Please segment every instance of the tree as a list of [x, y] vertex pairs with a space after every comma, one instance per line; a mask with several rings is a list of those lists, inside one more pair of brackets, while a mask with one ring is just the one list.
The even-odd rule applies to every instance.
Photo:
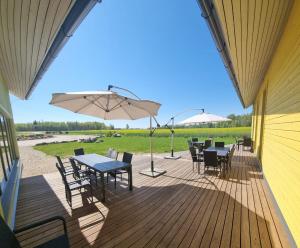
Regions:
[[129, 129], [130, 128], [128, 124], [126, 124], [126, 129]]

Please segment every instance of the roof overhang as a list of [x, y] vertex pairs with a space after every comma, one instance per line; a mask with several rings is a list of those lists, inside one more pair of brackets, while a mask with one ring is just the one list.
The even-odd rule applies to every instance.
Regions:
[[88, 13], [99, 0], [39, 0], [31, 1], [27, 0], [21, 1], [1, 0], [0, 5], [0, 73], [10, 92], [21, 99], [27, 99], [43, 75], [59, 52], [81, 22]]
[[243, 106], [246, 107], [250, 106], [254, 101], [264, 78], [282, 34], [293, 2], [293, 0], [279, 0], [275, 1], [249, 0], [222, 1], [220, 0], [197, 0], [202, 10], [202, 16], [206, 19], [217, 46], [218, 50], [221, 54], [223, 61], [232, 81]]

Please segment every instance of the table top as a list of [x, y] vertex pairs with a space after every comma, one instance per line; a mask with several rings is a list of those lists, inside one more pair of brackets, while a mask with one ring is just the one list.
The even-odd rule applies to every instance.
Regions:
[[85, 155], [73, 156], [73, 159], [97, 171], [103, 173], [113, 171], [130, 167], [131, 165], [127, 163], [109, 158], [101, 155], [95, 154], [87, 154]]
[[195, 141], [191, 143], [195, 144], [204, 144], [206, 142], [202, 141]]
[[228, 147], [210, 147], [204, 150], [211, 151], [217, 151], [217, 156], [221, 156], [223, 157], [227, 156], [230, 150], [230, 148]]

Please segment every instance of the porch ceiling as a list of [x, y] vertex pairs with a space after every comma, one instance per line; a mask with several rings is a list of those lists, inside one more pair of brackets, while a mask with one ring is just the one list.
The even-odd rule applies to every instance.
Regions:
[[209, 9], [206, 17], [209, 18], [213, 17], [217, 26], [214, 35], [217, 33], [219, 39], [223, 41], [217, 46], [222, 53], [227, 53], [228, 58], [224, 61], [226, 66], [230, 71], [231, 76], [244, 107], [251, 105], [254, 101], [269, 65], [284, 28], [293, 0], [277, 0], [273, 1], [251, 0], [237, 0], [233, 1], [227, 0], [199, 0], [201, 7], [205, 6]]
[[[18, 97], [23, 99], [27, 98], [34, 87], [55, 56], [57, 51], [55, 50], [60, 50], [61, 46], [57, 44], [54, 50], [51, 46], [56, 43], [64, 44], [65, 40], [63, 39], [56, 40], [58, 36], [62, 36], [63, 31], [64, 37], [68, 37], [71, 27], [79, 25], [78, 20], [82, 15], [86, 15], [86, 7], [91, 5], [90, 2], [95, 4], [96, 0], [84, 0], [80, 1], [68, 0], [37, 0], [33, 1], [27, 0], [20, 1], [6, 0], [1, 0], [0, 5], [0, 72], [9, 89], [10, 92]], [[72, 13], [72, 17], [69, 21], [67, 30], [64, 25]], [[49, 50], [52, 58], [49, 59]]]

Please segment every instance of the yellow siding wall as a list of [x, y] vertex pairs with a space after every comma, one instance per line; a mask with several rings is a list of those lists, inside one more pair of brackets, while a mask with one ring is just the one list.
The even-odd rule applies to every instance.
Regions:
[[267, 72], [262, 86], [256, 99], [254, 106], [254, 116], [253, 121], [254, 129], [252, 134], [255, 142], [255, 152], [259, 154], [259, 150], [261, 127], [261, 119], [263, 96], [264, 89], [267, 93], [266, 96], [265, 119], [263, 125], [262, 150], [262, 155], [261, 160], [263, 171], [286, 221], [298, 246], [300, 246], [300, 18], [300, 1], [295, 1], [288, 21], [278, 47]]

